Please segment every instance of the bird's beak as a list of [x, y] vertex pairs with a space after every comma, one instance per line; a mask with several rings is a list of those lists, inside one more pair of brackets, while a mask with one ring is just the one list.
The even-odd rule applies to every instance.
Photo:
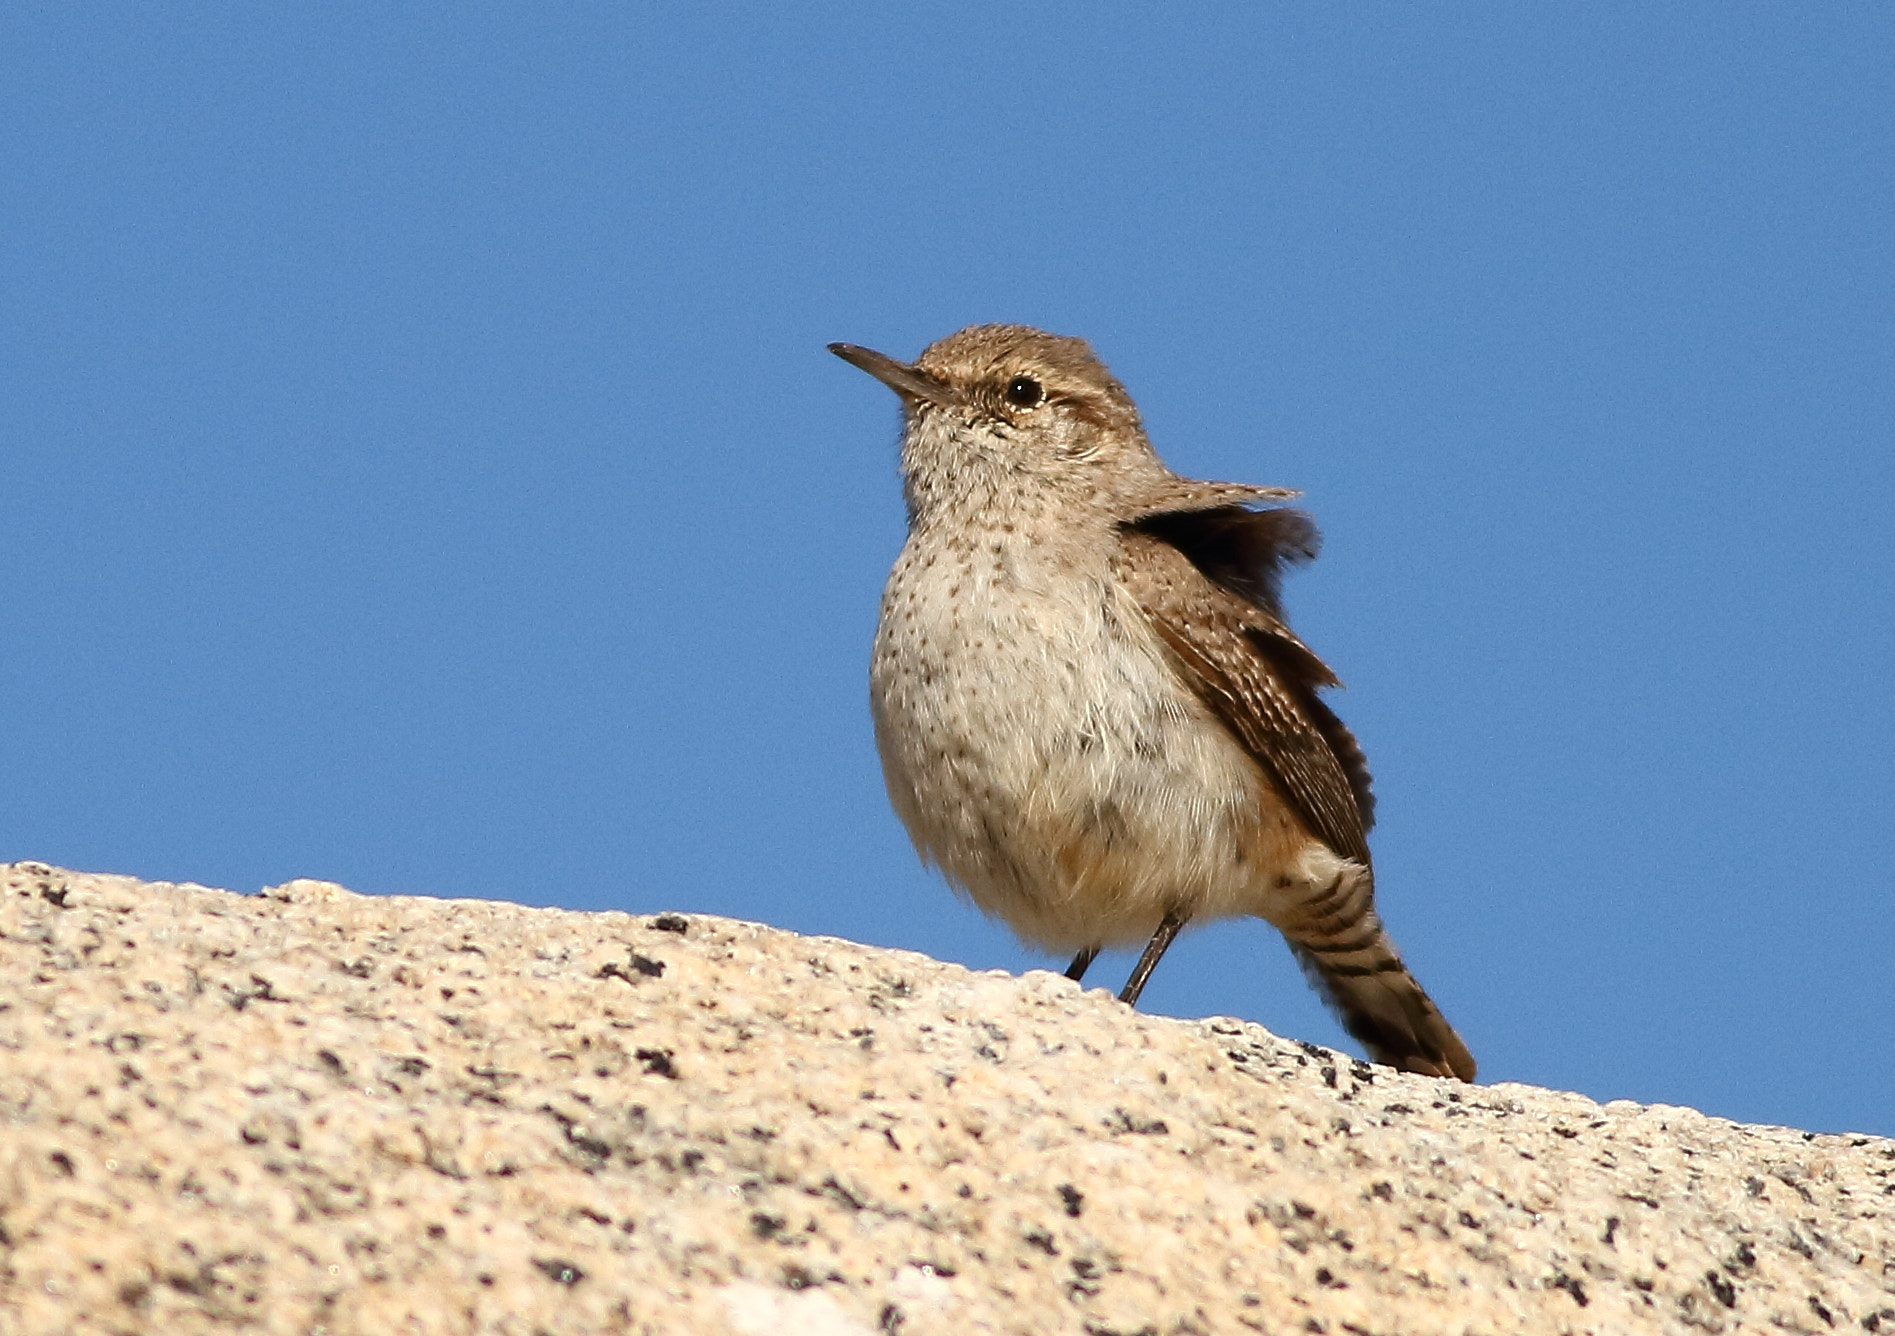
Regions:
[[960, 391], [913, 365], [897, 361], [881, 353], [855, 345], [837, 342], [828, 345], [829, 351], [872, 376], [892, 389], [908, 403], [925, 401], [945, 406], [962, 406], [966, 401]]

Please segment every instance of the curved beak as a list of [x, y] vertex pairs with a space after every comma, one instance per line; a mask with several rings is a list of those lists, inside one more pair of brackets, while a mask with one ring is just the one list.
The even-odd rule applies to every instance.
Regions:
[[958, 390], [915, 366], [898, 361], [870, 349], [846, 343], [838, 342], [827, 344], [829, 351], [884, 383], [909, 403], [925, 401], [945, 406], [960, 406], [965, 404], [965, 398]]

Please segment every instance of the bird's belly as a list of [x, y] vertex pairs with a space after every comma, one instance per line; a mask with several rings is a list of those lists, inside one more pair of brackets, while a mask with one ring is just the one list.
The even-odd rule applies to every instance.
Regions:
[[1301, 884], [1308, 834], [1277, 800], [1258, 766], [1177, 677], [1137, 606], [1110, 580], [1065, 582], [1070, 599], [964, 578], [941, 587], [904, 587], [891, 580], [872, 660], [871, 687], [877, 737], [891, 798], [921, 853], [988, 912], [1004, 918], [1024, 939], [1051, 950], [1142, 942], [1168, 909], [1201, 918], [1268, 912], [1288, 876]]

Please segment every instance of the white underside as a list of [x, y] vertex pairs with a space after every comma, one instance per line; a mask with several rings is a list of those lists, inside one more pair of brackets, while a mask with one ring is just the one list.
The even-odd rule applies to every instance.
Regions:
[[1142, 944], [1168, 909], [1196, 920], [1241, 915], [1275, 918], [1333, 881], [1344, 863], [1285, 810], [1254, 761], [1176, 676], [1136, 605], [1112, 580], [1038, 579], [1032, 550], [929, 562], [911, 546], [890, 578], [870, 671], [876, 735], [892, 802], [922, 854], [986, 911], [1007, 921], [1023, 939], [1051, 951]]

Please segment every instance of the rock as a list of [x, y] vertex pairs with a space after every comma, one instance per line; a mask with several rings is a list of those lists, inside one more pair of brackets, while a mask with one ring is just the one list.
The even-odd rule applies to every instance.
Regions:
[[0, 1331], [71, 1332], [464, 1333], [731, 1332], [754, 1336], [1018, 1333], [1859, 1331], [1895, 1333], [1895, 1142], [1733, 1124], [1681, 1108], [1612, 1103], [1515, 1085], [1469, 1087], [1404, 1075], [1224, 1018], [1190, 1022], [1139, 1014], [1052, 974], [974, 973], [924, 957], [693, 914], [582, 914], [493, 902], [362, 897], [304, 880], [255, 895], [0, 864]]

